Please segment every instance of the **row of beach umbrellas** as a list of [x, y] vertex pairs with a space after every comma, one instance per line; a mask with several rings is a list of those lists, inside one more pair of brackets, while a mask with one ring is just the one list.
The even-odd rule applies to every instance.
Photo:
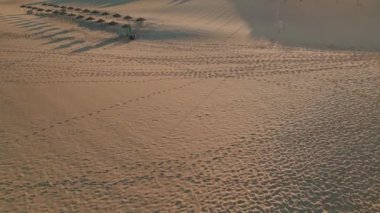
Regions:
[[[39, 12], [51, 12], [55, 14], [59, 14], [64, 15], [66, 14], [65, 10], [71, 10], [84, 13], [97, 15], [106, 16], [110, 16], [111, 14], [107, 12], [101, 12], [97, 10], [93, 10], [77, 8], [72, 7], [60, 6], [55, 4], [49, 3], [42, 3], [43, 6], [48, 6], [56, 8], [60, 8], [62, 10], [59, 10], [45, 9], [32, 6], [22, 5], [19, 7], [34, 10], [35, 10]], [[122, 18], [125, 20], [129, 20], [127, 21], [133, 20], [133, 17], [129, 16], [130, 15], [123, 16], [117, 13], [112, 15], [112, 17], [117, 18]], [[82, 15], [76, 15], [70, 12], [69, 16], [77, 16], [77, 19], [82, 19], [85, 17]], [[142, 22], [146, 21], [146, 19], [141, 17], [134, 20], [137, 22]], [[92, 17], [88, 17], [86, 20], [91, 21], [96, 19]], [[101, 23], [106, 22], [102, 19], [100, 19], [96, 22]], [[109, 23], [112, 25], [116, 25], [117, 22], [113, 21]]]

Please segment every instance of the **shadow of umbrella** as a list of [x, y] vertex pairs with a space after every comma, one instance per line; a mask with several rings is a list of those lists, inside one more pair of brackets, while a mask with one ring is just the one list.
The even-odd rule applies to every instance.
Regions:
[[80, 49], [75, 50], [71, 52], [72, 54], [85, 52], [88, 51], [95, 49], [100, 48], [113, 44], [123, 42], [127, 43], [129, 41], [126, 41], [125, 37], [121, 36], [120, 36], [112, 38], [108, 39], [107, 39], [95, 45], [92, 45], [80, 48]]

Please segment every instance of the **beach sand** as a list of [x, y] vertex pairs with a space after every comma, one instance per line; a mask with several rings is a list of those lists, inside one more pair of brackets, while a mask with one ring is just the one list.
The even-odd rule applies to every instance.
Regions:
[[[136, 29], [138, 39], [130, 42], [121, 27], [101, 25], [59, 15], [49, 16], [27, 15], [20, 5], [25, 4], [42, 7], [37, 1], [0, 0], [0, 212], [256, 212], [324, 212], [380, 212], [380, 72], [379, 5], [377, 1], [337, 1], [344, 9], [337, 9], [336, 17], [327, 1], [279, 1], [177, 0], [50, 1], [62, 5], [92, 9], [146, 18], [145, 26]], [[316, 21], [313, 7], [323, 12], [327, 8], [326, 17], [333, 20]], [[250, 8], [258, 13], [250, 15]]]

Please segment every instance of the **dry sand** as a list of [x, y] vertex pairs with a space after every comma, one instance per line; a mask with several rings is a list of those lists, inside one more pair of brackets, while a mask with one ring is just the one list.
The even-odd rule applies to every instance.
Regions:
[[[0, 212], [252, 212], [275, 211], [290, 212], [321, 211], [336, 212], [380, 212], [380, 70], [379, 7], [378, 1], [353, 1], [336, 1], [350, 12], [349, 16], [337, 12], [335, 16], [327, 1], [281, 1], [282, 7], [278, 10], [279, 1], [177, 0], [51, 1], [57, 3], [147, 18], [146, 25], [138, 31], [139, 39], [130, 43], [124, 38], [122, 28], [97, 25], [62, 17], [44, 17], [28, 15], [18, 6], [32, 1], [0, 0]], [[334, 21], [316, 24], [312, 7], [322, 11], [330, 8], [326, 14]], [[360, 19], [355, 24], [345, 26], [341, 17]], [[317, 31], [325, 37], [311, 36], [315, 25], [321, 28]], [[347, 31], [356, 33], [352, 38], [342, 37]], [[250, 8], [268, 12], [250, 14]], [[337, 22], [341, 28], [331, 29]]]

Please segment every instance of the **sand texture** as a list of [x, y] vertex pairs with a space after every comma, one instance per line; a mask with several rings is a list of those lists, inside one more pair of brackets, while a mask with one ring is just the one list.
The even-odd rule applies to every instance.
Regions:
[[[90, 15], [95, 21], [78, 20], [66, 15], [27, 15], [20, 5], [25, 4], [42, 7], [40, 1], [0, 0], [0, 212], [363, 212], [380, 212], [380, 3], [369, 0], [358, 1], [293, 0], [281, 1], [235, 0], [112, 0], [72, 0], [48, 1], [57, 4], [146, 18], [146, 22], [140, 26], [134, 22], [110, 16]], [[129, 41], [120, 25], [131, 23], [138, 34], [137, 40]], [[119, 25], [112, 26], [95, 22], [101, 18], [106, 22], [117, 21]], [[321, 22], [316, 21], [317, 14], [326, 9], [326, 14]], [[343, 20], [343, 16], [357, 22]]]

